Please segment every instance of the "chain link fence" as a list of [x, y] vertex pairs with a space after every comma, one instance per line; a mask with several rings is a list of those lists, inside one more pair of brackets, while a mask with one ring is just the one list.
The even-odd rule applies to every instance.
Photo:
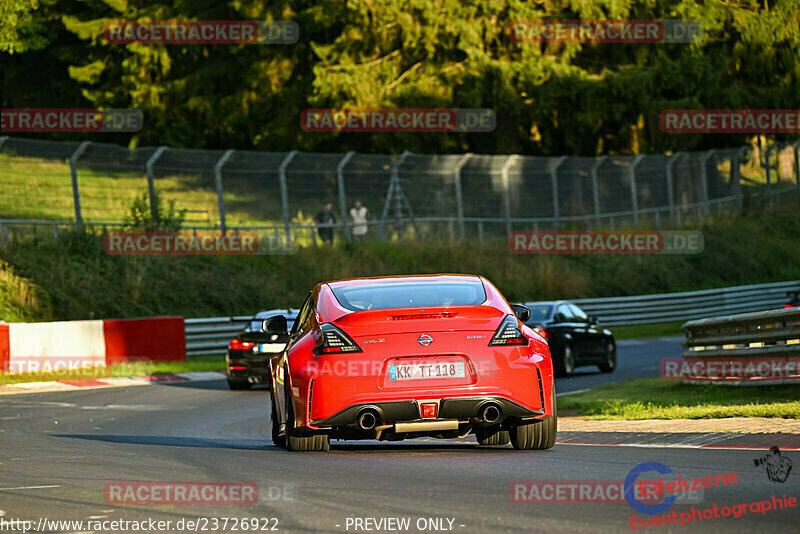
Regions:
[[738, 211], [749, 198], [761, 198], [772, 204], [796, 200], [800, 189], [800, 142], [771, 144], [764, 149], [749, 147], [657, 155], [583, 157], [554, 157], [464, 154], [430, 155], [408, 153], [389, 155], [173, 149], [168, 147], [126, 148], [112, 144], [42, 141], [0, 136], [0, 241], [7, 235], [7, 226], [22, 225], [78, 226], [122, 227], [129, 223], [131, 207], [138, 197], [155, 209], [154, 196], [174, 203], [174, 209], [185, 211], [184, 228], [270, 231], [287, 243], [316, 242], [315, 217], [328, 202], [334, 207], [336, 239], [352, 237], [350, 210], [357, 199], [370, 210], [368, 237], [386, 240], [410, 237], [417, 239], [479, 240], [507, 237], [511, 231], [564, 228], [667, 228], [723, 211]]

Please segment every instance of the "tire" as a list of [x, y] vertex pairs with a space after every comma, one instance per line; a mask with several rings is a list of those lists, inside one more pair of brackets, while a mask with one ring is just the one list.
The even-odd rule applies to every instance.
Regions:
[[287, 446], [286, 441], [286, 436], [280, 434], [280, 425], [278, 421], [277, 414], [276, 406], [274, 401], [271, 396], [271, 437], [274, 445], [285, 450]]
[[516, 449], [523, 450], [543, 450], [552, 448], [555, 444], [557, 435], [557, 416], [555, 390], [553, 387], [552, 394], [552, 401], [553, 415], [541, 420], [531, 423], [517, 425], [510, 433], [512, 446]]
[[606, 347], [606, 362], [598, 365], [601, 372], [606, 373], [611, 373], [616, 369], [617, 363], [616, 347], [615, 344], [609, 342]]
[[571, 346], [564, 344], [560, 357], [556, 360], [556, 372], [557, 376], [564, 377], [572, 375], [575, 368], [575, 353]]
[[510, 441], [510, 436], [509, 431], [500, 430], [497, 428], [489, 428], [485, 429], [476, 429], [476, 437], [480, 445], [488, 446], [507, 445]]
[[230, 390], [250, 390], [252, 386], [248, 381], [231, 380], [229, 377], [227, 380]]
[[288, 393], [288, 385], [287, 390], [286, 403], [287, 407], [285, 431], [287, 450], [295, 452], [304, 452], [329, 451], [330, 447], [329, 437], [327, 434], [308, 432], [301, 432], [294, 428], [290, 421], [294, 421], [293, 404], [291, 397]]

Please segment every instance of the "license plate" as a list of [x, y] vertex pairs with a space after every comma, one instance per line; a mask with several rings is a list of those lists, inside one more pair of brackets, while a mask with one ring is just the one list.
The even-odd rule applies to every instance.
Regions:
[[450, 378], [465, 378], [465, 370], [463, 362], [441, 362], [439, 363], [393, 364], [388, 366], [388, 369], [390, 381], [415, 380]]

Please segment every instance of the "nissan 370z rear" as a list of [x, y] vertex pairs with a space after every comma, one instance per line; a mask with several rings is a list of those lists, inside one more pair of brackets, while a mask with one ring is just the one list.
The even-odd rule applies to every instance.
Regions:
[[[384, 441], [421, 437], [452, 439], [474, 434], [481, 445], [511, 445], [518, 449], [549, 449], [556, 443], [557, 421], [552, 362], [546, 341], [525, 324], [527, 308], [509, 305], [500, 292], [484, 277], [463, 275], [435, 275], [353, 279], [318, 284], [307, 297], [293, 326], [286, 350], [270, 359], [272, 439], [276, 445], [296, 451], [328, 450], [331, 439], [376, 439]], [[286, 321], [274, 317], [263, 322], [265, 331], [279, 333]]]

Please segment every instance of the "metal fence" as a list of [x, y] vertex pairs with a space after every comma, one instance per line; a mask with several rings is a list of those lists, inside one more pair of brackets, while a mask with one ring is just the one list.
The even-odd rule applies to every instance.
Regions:
[[0, 225], [35, 224], [89, 226], [123, 226], [135, 198], [143, 195], [155, 211], [154, 195], [175, 201], [174, 210], [185, 210], [187, 228], [277, 230], [287, 242], [315, 238], [313, 218], [327, 202], [333, 204], [338, 236], [351, 237], [350, 208], [357, 199], [370, 210], [369, 237], [387, 239], [414, 231], [414, 238], [477, 239], [506, 236], [513, 230], [550, 229], [564, 227], [594, 228], [675, 227], [690, 217], [702, 217], [718, 211], [739, 209], [749, 196], [758, 195], [776, 202], [800, 193], [800, 142], [771, 144], [764, 150], [750, 147], [659, 155], [580, 157], [549, 157], [471, 154], [425, 155], [406, 152], [398, 155], [261, 152], [234, 150], [197, 150], [151, 147], [130, 149], [110, 144], [42, 141], [0, 136]]
[[767, 284], [740, 286], [717, 289], [688, 292], [609, 298], [578, 299], [573, 301], [588, 313], [597, 317], [600, 323], [608, 326], [649, 324], [705, 318], [728, 314], [767, 310], [782, 307], [788, 302], [790, 294], [800, 292], [800, 280]]

